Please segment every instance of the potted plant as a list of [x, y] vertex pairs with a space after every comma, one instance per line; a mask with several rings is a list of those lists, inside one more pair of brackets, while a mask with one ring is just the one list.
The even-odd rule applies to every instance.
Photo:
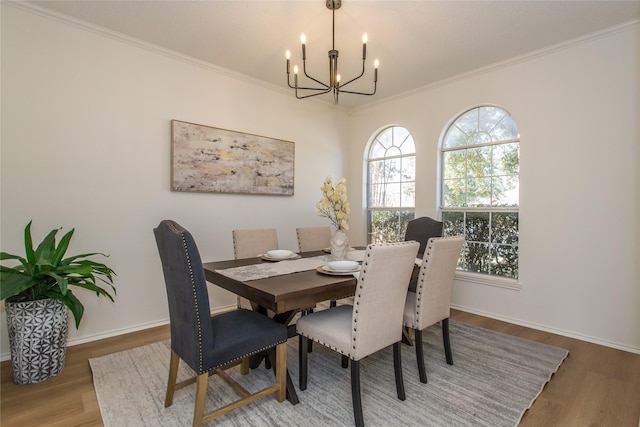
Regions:
[[[113, 280], [115, 272], [104, 264], [92, 261], [86, 258], [96, 255], [107, 256], [99, 253], [89, 253], [64, 258], [75, 229], [73, 229], [64, 235], [56, 246], [56, 235], [59, 229], [51, 230], [34, 251], [31, 233], [31, 220], [24, 230], [25, 257], [14, 255], [4, 252], [0, 252], [0, 261], [16, 260], [20, 263], [13, 266], [0, 265], [0, 299], [5, 301], [14, 380], [18, 384], [29, 384], [43, 381], [59, 374], [64, 367], [68, 326], [68, 310], [72, 313], [77, 329], [84, 314], [84, 307], [69, 287], [75, 286], [96, 292], [97, 297], [102, 295], [113, 301], [110, 291], [115, 295]], [[101, 282], [107, 285], [106, 289], [100, 286]]]

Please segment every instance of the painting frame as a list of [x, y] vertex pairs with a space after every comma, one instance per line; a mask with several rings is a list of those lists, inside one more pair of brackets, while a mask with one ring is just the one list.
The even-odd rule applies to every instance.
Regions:
[[171, 190], [181, 192], [227, 193], [238, 194], [294, 196], [295, 157], [295, 142], [187, 122], [173, 119], [171, 123]]

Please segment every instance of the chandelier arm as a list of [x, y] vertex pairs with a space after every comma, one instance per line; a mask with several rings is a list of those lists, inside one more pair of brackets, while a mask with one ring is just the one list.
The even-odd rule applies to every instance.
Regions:
[[[324, 91], [325, 94], [328, 89], [328, 88], [325, 84], [324, 86], [326, 87], [320, 88], [306, 87], [302, 87], [298, 86], [297, 89], [302, 90], [307, 90]], [[293, 89], [296, 89], [296, 86], [292, 85], [291, 86], [290, 77], [288, 74], [287, 78], [287, 82], [289, 87]]]
[[[321, 92], [323, 93], [327, 93], [332, 89], [330, 88], [320, 88], [306, 87], [302, 87], [298, 86], [297, 89], [300, 90], [323, 91]], [[295, 89], [295, 85], [293, 88]]]
[[364, 75], [365, 69], [365, 61], [363, 58], [362, 65], [362, 70], [360, 74], [356, 77], [343, 84], [341, 82], [340, 87], [343, 87], [360, 78]]
[[332, 88], [330, 86], [315, 78], [309, 75], [306, 70], [306, 63], [307, 62], [303, 61], [303, 72], [305, 76], [309, 79], [314, 81], [322, 86], [327, 89], [328, 89]]
[[[299, 96], [298, 94], [298, 90], [296, 89], [295, 95], [297, 99], [301, 99], [322, 95], [331, 91], [331, 88], [327, 88], [329, 89], [324, 90], [321, 92], [307, 95]], [[316, 89], [314, 90], [318, 90], [320, 89]], [[302, 88], [297, 88], [300, 89]]]
[[369, 93], [360, 92], [352, 91], [348, 91], [340, 89], [339, 91], [342, 92], [351, 94], [364, 95], [370, 96], [375, 94], [377, 89], [377, 82], [374, 82], [374, 88], [373, 92]]

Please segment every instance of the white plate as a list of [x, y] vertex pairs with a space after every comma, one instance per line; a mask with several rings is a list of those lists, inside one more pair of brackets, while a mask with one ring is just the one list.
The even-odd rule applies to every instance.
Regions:
[[338, 276], [345, 276], [352, 275], [357, 272], [360, 271], [360, 266], [359, 266], [355, 269], [351, 271], [333, 271], [327, 268], [327, 266], [320, 266], [316, 268], [317, 273], [318, 272], [324, 274]]
[[289, 258], [294, 254], [293, 251], [280, 249], [277, 249], [273, 250], [269, 250], [266, 255], [267, 256], [272, 259], [276, 260]]
[[260, 255], [259, 257], [264, 260], [274, 262], [286, 260], [289, 260], [301, 258], [300, 254], [292, 253], [292, 255], [286, 258], [273, 258], [265, 254]]
[[352, 271], [359, 266], [358, 262], [353, 260], [346, 259], [344, 260], [337, 260], [329, 261], [327, 264], [328, 269], [335, 272], [343, 271], [346, 272]]

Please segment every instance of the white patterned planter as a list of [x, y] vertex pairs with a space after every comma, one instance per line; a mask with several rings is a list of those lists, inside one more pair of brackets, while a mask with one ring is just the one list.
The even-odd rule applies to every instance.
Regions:
[[24, 302], [5, 302], [13, 371], [13, 381], [17, 384], [28, 384], [41, 382], [60, 374], [64, 368], [66, 352], [66, 344], [68, 329], [68, 309], [61, 301], [53, 299], [40, 300]]

